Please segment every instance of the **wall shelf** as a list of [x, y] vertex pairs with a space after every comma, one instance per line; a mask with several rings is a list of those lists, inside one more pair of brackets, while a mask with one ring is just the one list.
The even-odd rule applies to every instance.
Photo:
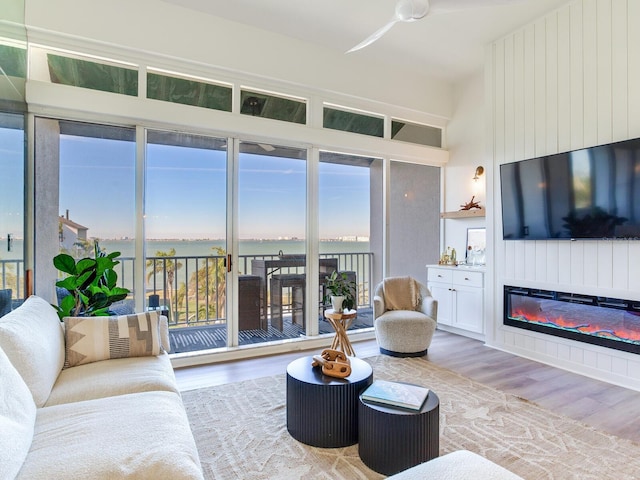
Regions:
[[440, 214], [440, 218], [443, 219], [470, 218], [468, 217], [485, 217], [485, 208], [479, 208], [481, 209], [459, 210], [460, 211], [443, 212]]

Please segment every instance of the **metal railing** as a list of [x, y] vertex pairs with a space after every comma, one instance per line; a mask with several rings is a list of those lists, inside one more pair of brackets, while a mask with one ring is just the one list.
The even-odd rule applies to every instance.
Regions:
[[[226, 256], [164, 256], [146, 257], [146, 281], [145, 306], [148, 305], [148, 296], [152, 294], [159, 295], [160, 309], [168, 313], [171, 325], [189, 325], [226, 323]], [[321, 254], [320, 258], [337, 258], [339, 271], [355, 271], [357, 280], [357, 307], [367, 307], [371, 305], [372, 273], [373, 252], [359, 253], [344, 252]], [[24, 299], [24, 261], [20, 259], [0, 260], [0, 288], [12, 288], [12, 298], [19, 300]], [[116, 268], [121, 286], [128, 288], [134, 292], [134, 257], [119, 257], [120, 264]], [[239, 275], [251, 275], [251, 261], [255, 259], [278, 259], [278, 255], [239, 255]], [[304, 273], [304, 267], [287, 267], [281, 273]]]
[[[226, 300], [226, 256], [177, 256], [147, 257], [146, 266], [146, 296], [154, 294], [159, 296], [160, 309], [168, 313], [171, 325], [208, 325], [226, 322], [225, 304]], [[355, 271], [357, 280], [357, 307], [370, 306], [373, 252], [357, 253], [346, 252], [340, 253], [321, 254], [320, 258], [337, 258], [339, 271]], [[278, 255], [239, 255], [238, 274], [243, 275], [251, 274], [251, 261], [255, 259], [278, 259]], [[288, 267], [280, 273], [304, 273], [304, 267]], [[133, 258], [120, 258], [123, 265]], [[146, 298], [145, 305], [149, 304]]]

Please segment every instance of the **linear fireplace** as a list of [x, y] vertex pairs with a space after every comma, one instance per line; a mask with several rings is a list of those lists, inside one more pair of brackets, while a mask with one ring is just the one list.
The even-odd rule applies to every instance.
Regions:
[[516, 287], [512, 286], [504, 286], [504, 316], [503, 323], [507, 325], [580, 341], [633, 353], [640, 354], [640, 301], [635, 301], [612, 298]]

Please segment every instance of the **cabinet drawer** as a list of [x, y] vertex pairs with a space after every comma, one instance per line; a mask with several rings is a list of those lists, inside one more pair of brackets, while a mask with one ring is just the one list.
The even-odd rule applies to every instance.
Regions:
[[433, 282], [450, 283], [452, 280], [452, 275], [453, 271], [449, 269], [441, 268], [428, 268], [428, 281]]
[[453, 283], [456, 285], [463, 285], [477, 287], [483, 287], [483, 272], [461, 271], [453, 271]]

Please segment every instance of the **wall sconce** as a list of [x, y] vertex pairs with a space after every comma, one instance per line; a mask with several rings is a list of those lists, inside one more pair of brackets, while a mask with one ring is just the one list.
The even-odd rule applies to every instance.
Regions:
[[484, 169], [482, 166], [478, 166], [475, 171], [475, 175], [474, 175], [473, 179], [476, 183], [478, 181], [480, 176], [483, 175], [484, 171]]

